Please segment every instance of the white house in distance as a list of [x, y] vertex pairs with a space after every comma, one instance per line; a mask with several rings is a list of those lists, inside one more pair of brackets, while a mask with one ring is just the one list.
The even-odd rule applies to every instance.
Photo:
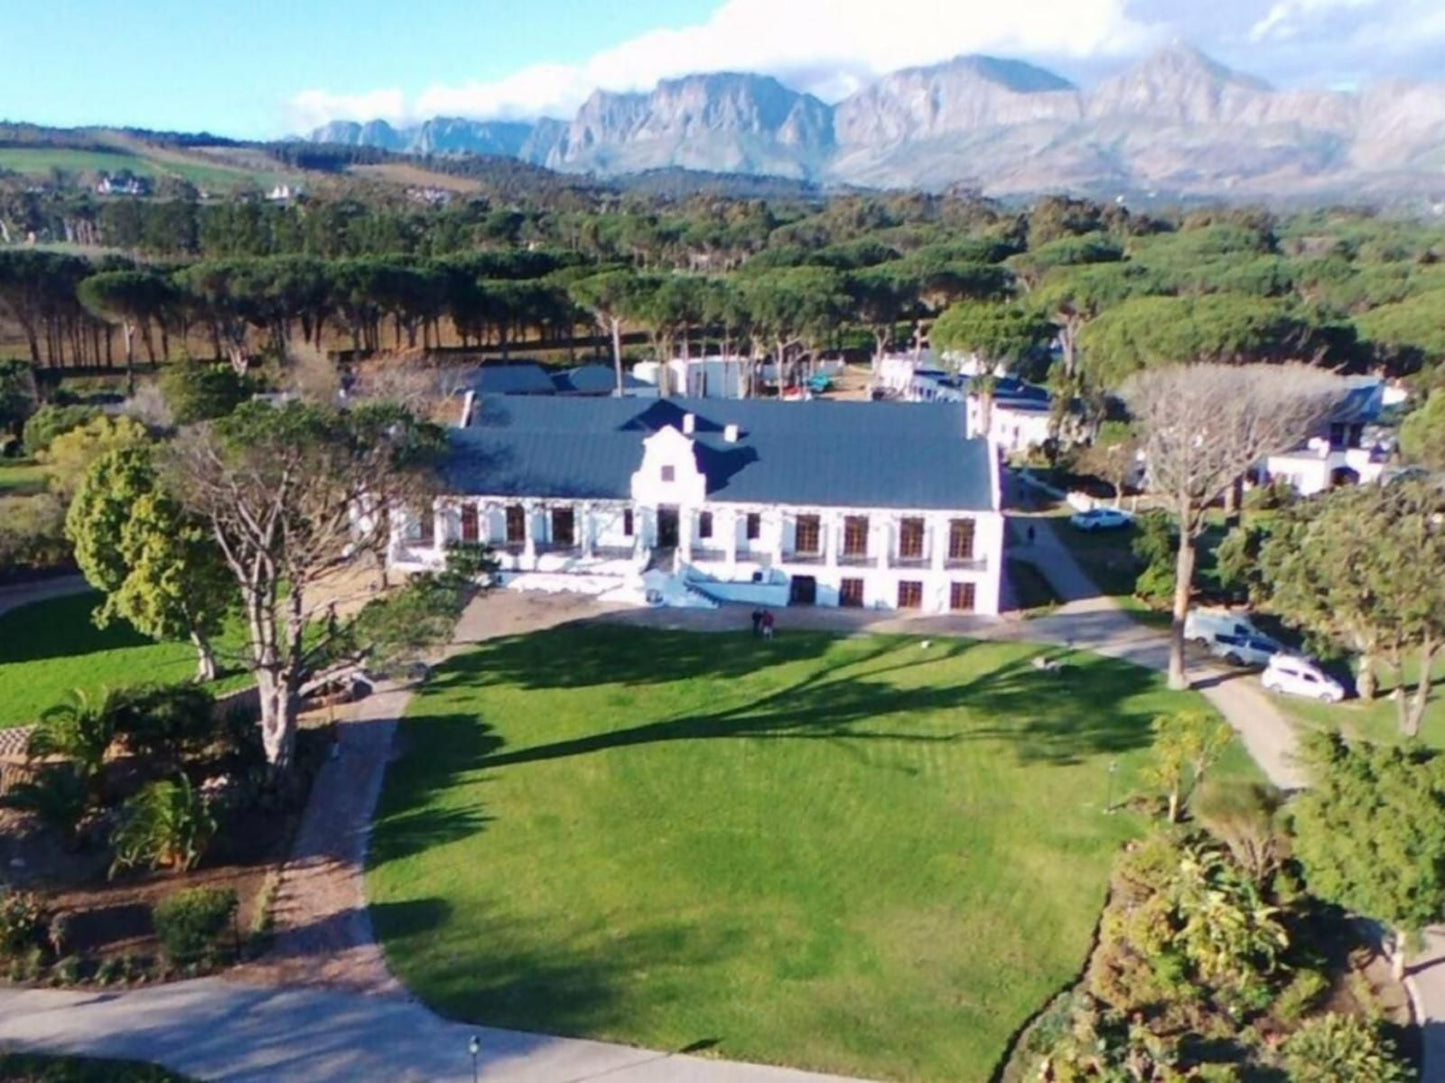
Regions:
[[1342, 484], [1377, 482], [1389, 464], [1393, 453], [1393, 439], [1371, 431], [1379, 420], [1386, 402], [1387, 384], [1377, 376], [1347, 377], [1348, 389], [1328, 418], [1302, 447], [1265, 459], [1262, 481], [1283, 480], [1303, 496], [1310, 496]]
[[388, 557], [392, 567], [406, 572], [442, 565], [448, 545], [460, 541], [486, 542], [499, 556], [504, 584], [518, 589], [571, 590], [640, 603], [711, 606], [727, 601], [770, 606], [813, 604], [995, 615], [999, 609], [1004, 537], [997, 460], [985, 440], [967, 438], [963, 411], [954, 406], [813, 401], [793, 404], [767, 400], [648, 399], [496, 395], [479, 399], [465, 426], [451, 432], [452, 452], [443, 473], [448, 493], [423, 515], [399, 515]]
[[966, 403], [969, 432], [983, 433], [986, 427], [989, 440], [1007, 452], [1022, 452], [1041, 445], [1051, 436], [1051, 397], [1046, 388], [1006, 376], [995, 377], [992, 395], [989, 399], [985, 426], [985, 399], [974, 387], [974, 377], [958, 375], [924, 363], [932, 354], [925, 353], [922, 358], [906, 355], [889, 355], [880, 359], [876, 385], [887, 397], [908, 402], [943, 402]]

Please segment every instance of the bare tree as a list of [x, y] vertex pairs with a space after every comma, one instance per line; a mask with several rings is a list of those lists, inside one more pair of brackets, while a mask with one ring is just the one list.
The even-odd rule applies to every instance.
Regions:
[[308, 676], [352, 647], [349, 625], [319, 596], [318, 585], [325, 577], [351, 565], [377, 532], [390, 531], [389, 517], [368, 510], [427, 502], [429, 466], [442, 438], [434, 427], [416, 424], [405, 411], [384, 404], [347, 410], [294, 402], [278, 408], [253, 401], [228, 417], [186, 430], [176, 439], [168, 464], [173, 488], [189, 509], [207, 523], [240, 590], [249, 643], [248, 665], [260, 692], [262, 738], [268, 761], [276, 774], [284, 777], [292, 762], [299, 697]]
[[1343, 392], [1342, 382], [1330, 373], [1304, 364], [1230, 366], [1221, 364], [1174, 365], [1147, 370], [1131, 379], [1122, 393], [1142, 431], [1150, 488], [1166, 497], [1177, 517], [1180, 528], [1168, 682], [1175, 690], [1189, 687], [1184, 666], [1184, 624], [1192, 591], [1197, 540], [1205, 528], [1205, 510], [1262, 458], [1288, 450], [1308, 437]]

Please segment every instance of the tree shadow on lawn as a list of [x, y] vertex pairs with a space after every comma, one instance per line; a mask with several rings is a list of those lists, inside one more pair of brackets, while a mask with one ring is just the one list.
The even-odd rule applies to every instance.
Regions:
[[96, 628], [92, 615], [103, 599], [97, 591], [42, 600], [0, 614], [0, 666], [59, 658], [76, 658], [89, 654], [155, 645], [156, 641], [140, 634], [126, 621], [118, 618], [105, 628]]
[[401, 756], [388, 767], [368, 851], [367, 866], [374, 867], [480, 833], [492, 820], [479, 805], [452, 808], [438, 803], [439, 796], [457, 791], [465, 776], [480, 769], [504, 743], [489, 725], [470, 713], [414, 715], [403, 719], [398, 736]]
[[[499, 737], [477, 766], [493, 768], [663, 741], [724, 738], [828, 739], [844, 747], [859, 741], [950, 743], [971, 740], [996, 740], [1012, 744], [1021, 762], [1073, 764], [1096, 754], [1119, 754], [1148, 745], [1151, 714], [1122, 707], [1123, 700], [1159, 688], [1156, 676], [1132, 664], [1091, 656], [1069, 656], [1061, 674], [1034, 669], [1035, 657], [1060, 653], [1044, 647], [981, 673], [918, 687], [898, 687], [887, 679], [909, 669], [963, 657], [979, 644], [952, 639], [898, 660], [900, 647], [917, 647], [917, 640], [890, 636], [832, 669], [820, 668], [788, 686], [743, 703], [700, 714], [692, 713], [505, 752]], [[649, 642], [624, 652], [593, 634], [586, 636], [551, 635], [498, 641], [479, 651], [453, 659], [439, 677], [442, 688], [464, 686], [579, 687], [594, 683], [605, 667], [609, 682], [630, 683], [635, 669], [647, 679], [676, 681], [728, 677], [745, 660], [750, 674], [764, 664], [815, 658], [837, 640], [826, 634], [791, 637], [779, 652], [756, 646], [750, 637], [651, 633]], [[968, 713], [944, 716], [957, 727], [889, 729], [890, 720], [962, 710]], [[581, 650], [586, 678], [572, 681], [565, 672], [572, 647]], [[537, 663], [542, 656], [554, 663], [539, 677]]]

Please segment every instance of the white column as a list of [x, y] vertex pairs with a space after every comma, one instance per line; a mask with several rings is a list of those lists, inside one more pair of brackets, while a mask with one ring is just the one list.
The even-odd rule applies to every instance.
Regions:
[[446, 535], [447, 523], [447, 516], [444, 504], [439, 501], [435, 501], [432, 508], [433, 522], [433, 548], [439, 552], [445, 550], [448, 539]]
[[942, 571], [947, 550], [948, 534], [948, 519], [937, 516], [930, 516], [928, 522], [928, 538], [930, 562], [930, 567], [936, 571]]
[[873, 566], [880, 567], [887, 567], [888, 521], [886, 516], [878, 514], [872, 514], [869, 519], [868, 542], [869, 563]]
[[576, 528], [580, 530], [580, 538], [583, 558], [591, 558], [594, 553], [593, 504], [583, 502], [576, 513], [580, 518], [580, 522], [576, 524]]
[[691, 561], [695, 531], [696, 510], [683, 505], [678, 511], [679, 528], [678, 557], [684, 561]]
[[728, 509], [718, 513], [714, 527], [715, 531], [721, 527], [726, 531], [723, 535], [725, 542], [724, 551], [727, 566], [730, 572], [735, 568], [737, 561], [739, 541], [739, 529], [740, 517], [738, 512], [734, 509]]
[[839, 563], [839, 556], [841, 549], [842, 518], [839, 512], [833, 511], [822, 512], [822, 528], [821, 532], [824, 549], [823, 557], [825, 564], [829, 567], [837, 567]]
[[773, 519], [774, 533], [772, 547], [772, 563], [775, 567], [783, 562], [783, 553], [785, 529], [785, 514], [782, 509], [778, 509], [769, 517]]
[[524, 502], [523, 507], [524, 544], [522, 557], [525, 564], [535, 569], [537, 556], [535, 527], [534, 520], [537, 511], [536, 504]]

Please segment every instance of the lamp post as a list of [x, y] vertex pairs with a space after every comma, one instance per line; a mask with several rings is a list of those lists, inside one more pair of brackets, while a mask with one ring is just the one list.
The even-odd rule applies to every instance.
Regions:
[[473, 1083], [478, 1083], [479, 1076], [478, 1061], [481, 1045], [479, 1037], [474, 1034], [469, 1038], [468, 1045], [468, 1050], [471, 1056], [473, 1072]]
[[1113, 800], [1114, 778], [1118, 768], [1118, 760], [1111, 760], [1107, 769], [1107, 777], [1108, 781], [1107, 790], [1107, 796], [1105, 808], [1106, 813], [1113, 813]]

